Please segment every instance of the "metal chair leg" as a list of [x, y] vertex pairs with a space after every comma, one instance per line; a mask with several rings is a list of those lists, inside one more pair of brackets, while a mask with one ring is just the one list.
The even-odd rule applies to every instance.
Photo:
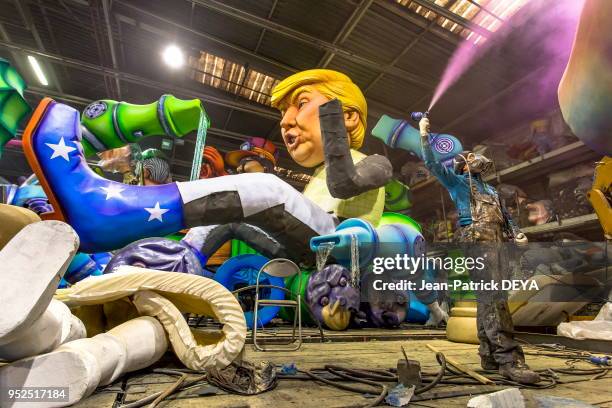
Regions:
[[256, 350], [261, 351], [265, 351], [264, 349], [260, 347], [257, 343], [257, 339], [258, 317], [259, 299], [259, 295], [260, 294], [256, 293], [254, 308], [253, 315], [253, 344]]
[[296, 349], [297, 350], [301, 347], [302, 341], [302, 329], [301, 308], [301, 296], [299, 293], [297, 296], [297, 301], [298, 327], [298, 341]]
[[[294, 317], [293, 325], [292, 330], [292, 337], [291, 342], [292, 344], [295, 340], [296, 330], [296, 326], [298, 323], [298, 315], [297, 310], [295, 310]], [[298, 307], [299, 309], [299, 306]]]

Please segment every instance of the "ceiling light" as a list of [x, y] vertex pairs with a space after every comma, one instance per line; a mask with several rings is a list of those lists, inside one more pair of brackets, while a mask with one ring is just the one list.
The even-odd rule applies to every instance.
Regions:
[[48, 81], [39, 63], [35, 57], [30, 55], [27, 58], [39, 82], [44, 86], [48, 86]]
[[184, 64], [185, 60], [184, 55], [181, 49], [175, 45], [168, 45], [163, 52], [162, 57], [164, 61], [170, 68], [175, 69], [181, 68]]

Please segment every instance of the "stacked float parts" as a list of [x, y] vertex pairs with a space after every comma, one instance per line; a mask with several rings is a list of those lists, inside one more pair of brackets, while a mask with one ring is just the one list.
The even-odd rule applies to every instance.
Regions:
[[[93, 392], [98, 386], [110, 384], [125, 373], [146, 368], [161, 358], [170, 344], [180, 360], [189, 368], [197, 370], [222, 368], [230, 364], [242, 350], [246, 336], [246, 325], [240, 305], [231, 293], [214, 281], [193, 275], [162, 272], [130, 267], [121, 268], [114, 274], [86, 279], [68, 290], [59, 291], [64, 303], [52, 298], [57, 285], [80, 244], [75, 231], [66, 224], [56, 221], [45, 221], [26, 226], [0, 253], [0, 295], [8, 308], [0, 317], [0, 358], [14, 362], [0, 368], [0, 387], [68, 387], [68, 398], [47, 406], [70, 406]], [[115, 301], [123, 303], [123, 309], [114, 307], [122, 316], [114, 316], [115, 321], [126, 321], [91, 338], [86, 338], [85, 326], [92, 326], [86, 319], [85, 324], [71, 313], [66, 304], [76, 308], [91, 308], [90, 313], [81, 313], [91, 320], [101, 319], [95, 312], [112, 310]], [[186, 311], [217, 318], [224, 326], [222, 332], [214, 338], [195, 338], [181, 314]]]
[[[61, 327], [52, 323], [62, 311], [47, 310], [62, 276], [77, 250], [79, 243], [78, 238], [70, 226], [56, 221], [32, 223], [23, 229], [0, 251], [0, 287], [3, 309], [0, 315], [0, 357], [13, 359], [27, 356], [28, 351], [24, 350], [24, 355], [18, 355], [16, 350], [20, 345], [35, 354], [51, 350], [60, 344]], [[42, 337], [31, 339], [34, 344], [27, 344], [30, 339], [29, 333], [32, 327], [39, 329]]]
[[65, 220], [76, 230], [80, 238], [82, 251], [92, 253], [120, 248], [141, 238], [167, 235], [188, 227], [236, 222], [247, 222], [266, 230], [272, 237], [286, 246], [288, 254], [295, 259], [313, 260], [314, 256], [308, 249], [308, 240], [316, 235], [333, 231], [335, 219], [287, 184], [271, 174], [252, 174], [151, 186], [132, 186], [110, 181], [98, 176], [87, 166], [82, 152], [77, 111], [47, 98], [41, 102], [24, 133], [24, 150], [29, 163], [38, 177], [54, 209], [54, 213], [44, 214], [46, 218]]

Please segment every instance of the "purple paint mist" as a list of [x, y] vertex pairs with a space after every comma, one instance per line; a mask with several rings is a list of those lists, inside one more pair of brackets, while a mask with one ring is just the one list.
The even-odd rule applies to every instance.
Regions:
[[443, 95], [484, 55], [495, 51], [495, 48], [502, 44], [512, 35], [512, 43], [520, 43], [527, 47], [531, 48], [538, 43], [537, 48], [541, 49], [543, 53], [552, 63], [565, 66], [568, 59], [578, 20], [585, 0], [530, 0], [513, 16], [504, 22], [500, 29], [491, 35], [486, 42], [475, 45], [472, 40], [464, 40], [458, 47], [450, 59], [448, 64], [435, 91], [428, 110], [432, 109]]

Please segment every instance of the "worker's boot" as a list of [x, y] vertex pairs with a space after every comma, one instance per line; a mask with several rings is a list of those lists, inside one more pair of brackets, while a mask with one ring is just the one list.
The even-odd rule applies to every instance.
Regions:
[[499, 370], [500, 366], [499, 365], [492, 356], [480, 356], [481, 362], [481, 367], [485, 370], [491, 371], [495, 371]]
[[526, 363], [518, 361], [508, 363], [500, 364], [499, 369], [499, 373], [505, 377], [513, 381], [523, 384], [533, 384], [539, 382], [540, 378], [539, 374], [530, 369]]

